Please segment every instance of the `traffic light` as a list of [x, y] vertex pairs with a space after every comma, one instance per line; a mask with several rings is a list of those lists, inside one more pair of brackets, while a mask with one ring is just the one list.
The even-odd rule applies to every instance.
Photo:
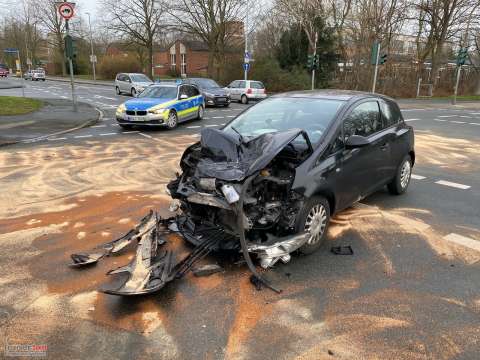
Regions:
[[379, 64], [383, 64], [387, 62], [387, 55], [389, 54], [383, 54], [379, 59]]
[[461, 66], [464, 65], [467, 59], [468, 55], [468, 49], [466, 48], [460, 48], [460, 49], [457, 56], [456, 62], [457, 66]]
[[310, 71], [314, 69], [318, 69], [319, 67], [319, 55], [315, 55], [311, 54], [313, 55], [308, 55], [307, 60], [307, 67]]
[[66, 35], [64, 38], [65, 44], [65, 53], [66, 57], [71, 59], [75, 59], [77, 55], [77, 49], [75, 40], [70, 35]]

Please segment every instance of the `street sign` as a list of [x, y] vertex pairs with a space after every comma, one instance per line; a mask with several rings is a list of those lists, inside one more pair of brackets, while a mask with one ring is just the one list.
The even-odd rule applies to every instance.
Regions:
[[18, 49], [14, 48], [8, 48], [4, 49], [4, 52], [7, 53], [17, 53], [18, 51]]
[[97, 58], [96, 55], [90, 55], [90, 61], [91, 63], [95, 63], [97, 62]]
[[244, 63], [249, 63], [250, 61], [250, 56], [249, 52], [245, 52], [244, 55]]
[[245, 63], [243, 64], [243, 68], [245, 71], [249, 71], [250, 67], [250, 64], [249, 63]]
[[74, 15], [74, 3], [70, 3], [66, 2], [64, 3], [60, 3], [58, 7], [58, 11], [61, 17], [62, 17], [66, 20], [67, 20], [71, 19]]

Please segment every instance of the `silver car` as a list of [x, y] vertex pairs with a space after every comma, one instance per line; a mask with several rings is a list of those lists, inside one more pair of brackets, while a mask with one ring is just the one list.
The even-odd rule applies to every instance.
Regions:
[[139, 93], [140, 93], [147, 87], [154, 83], [153, 81], [143, 74], [139, 73], [120, 73], [116, 75], [115, 84], [115, 90], [118, 95], [125, 93], [129, 94], [135, 97]]
[[265, 87], [262, 82], [258, 81], [248, 80], [235, 80], [229, 85], [225, 88], [230, 95], [232, 101], [236, 100], [246, 104], [251, 100], [261, 100], [267, 98]]

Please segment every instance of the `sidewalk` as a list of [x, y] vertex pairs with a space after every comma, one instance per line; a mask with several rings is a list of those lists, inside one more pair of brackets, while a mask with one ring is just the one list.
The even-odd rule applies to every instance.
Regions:
[[455, 105], [452, 104], [451, 99], [396, 99], [401, 109], [427, 108], [434, 108], [457, 109], [465, 109], [480, 110], [480, 101], [462, 100], [457, 100], [457, 104]]
[[43, 137], [46, 137], [68, 132], [83, 127], [90, 126], [97, 122], [101, 115], [101, 113], [91, 105], [84, 103], [79, 103], [77, 112], [73, 111], [71, 102], [67, 100], [53, 99], [41, 99], [45, 104], [42, 109], [35, 112], [23, 115], [7, 116], [0, 116], [0, 146], [23, 142]]
[[[74, 80], [76, 84], [96, 85], [107, 86], [114, 86], [114, 81], [97, 80], [95, 81], [91, 80], [79, 79], [75, 78]], [[65, 82], [70, 83], [70, 78], [68, 77], [48, 76], [46, 76], [46, 80], [51, 81]]]

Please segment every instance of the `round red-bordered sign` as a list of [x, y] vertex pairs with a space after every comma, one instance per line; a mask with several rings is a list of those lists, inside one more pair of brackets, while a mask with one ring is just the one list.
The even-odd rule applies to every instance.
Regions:
[[63, 3], [59, 5], [58, 9], [60, 16], [61, 16], [66, 20], [67, 20], [71, 19], [74, 15], [74, 10], [73, 6], [69, 3]]

